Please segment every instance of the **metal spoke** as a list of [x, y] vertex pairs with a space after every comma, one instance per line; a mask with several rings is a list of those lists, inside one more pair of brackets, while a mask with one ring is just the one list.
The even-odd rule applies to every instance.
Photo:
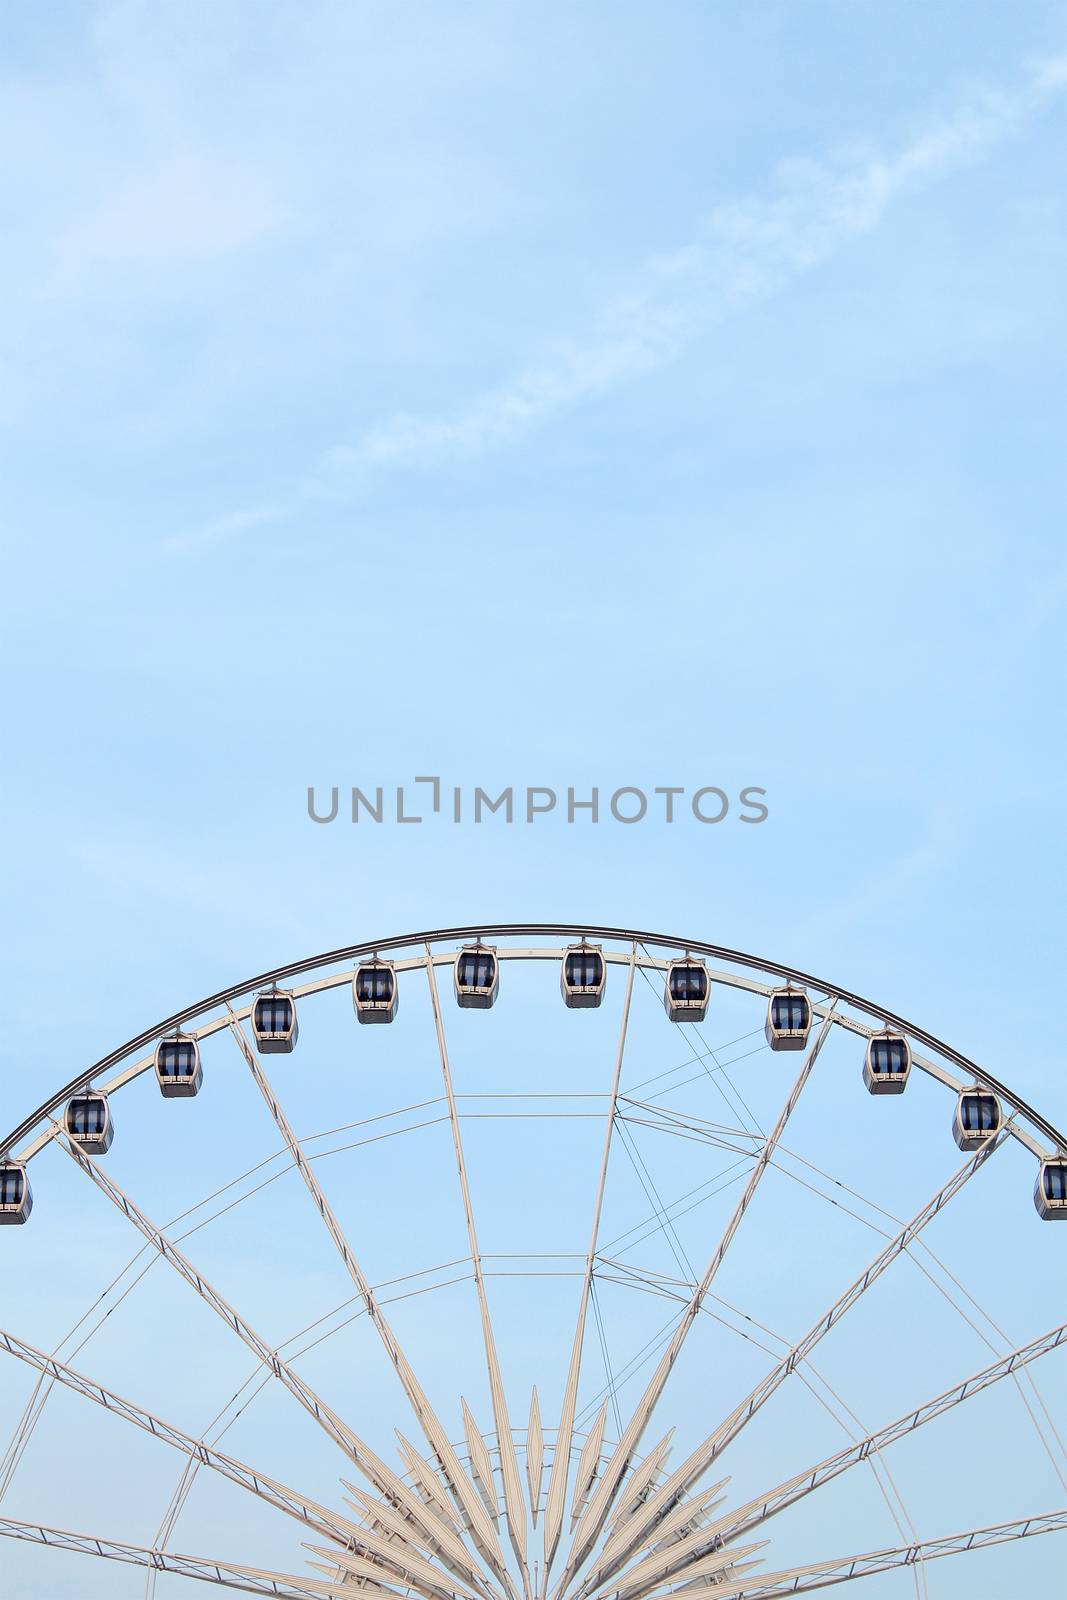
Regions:
[[628, 1573], [622, 1586], [617, 1592], [617, 1600], [639, 1600], [669, 1584], [673, 1585], [685, 1578], [706, 1580], [711, 1577], [728, 1579], [731, 1571], [747, 1556], [764, 1547], [766, 1540], [728, 1551], [716, 1546], [698, 1529], [682, 1542], [672, 1545], [669, 1551], [656, 1551]]
[[544, 1586], [556, 1553], [562, 1528], [579, 1380], [588, 1308], [590, 1300], [613, 1132], [617, 1107], [637, 958], [636, 942], [632, 947], [607, 1115], [584, 1274], [559, 1427], [557, 1432], [547, 1492], [544, 1522]]
[[832, 1005], [808, 1052], [772, 1130], [759, 1151], [752, 1172], [703, 1275], [671, 1339], [613, 1453], [578, 1524], [566, 1566], [555, 1592], [562, 1592], [590, 1552], [603, 1527], [620, 1486], [688, 1334], [773, 1155], [775, 1149], [806, 1084], [834, 1020]]
[[669, 1458], [675, 1430], [671, 1428], [661, 1441], [654, 1447], [634, 1471], [629, 1480], [624, 1498], [608, 1526], [609, 1533], [613, 1538], [615, 1530], [637, 1513], [651, 1494], [653, 1484]]
[[212, 1286], [153, 1222], [145, 1215], [93, 1158], [73, 1144], [62, 1130], [57, 1130], [57, 1142], [161, 1255], [238, 1336], [262, 1363], [289, 1391], [385, 1499], [400, 1508], [450, 1568], [454, 1562], [466, 1578], [488, 1595], [496, 1593], [472, 1566], [463, 1544], [447, 1534], [435, 1520], [431, 1522], [422, 1504], [358, 1435], [350, 1428]]
[[[607, 1420], [609, 1400], [605, 1399], [589, 1431], [580, 1453], [575, 1479], [571, 1515], [571, 1527], [575, 1524], [593, 1483], [600, 1461], [602, 1443]], [[611, 1376], [608, 1372], [609, 1396], [611, 1388]]]
[[[362, 1577], [387, 1577], [390, 1582], [398, 1582], [413, 1588], [426, 1600], [445, 1600], [449, 1594], [460, 1594], [467, 1600], [472, 1600], [472, 1589], [454, 1579], [449, 1580], [440, 1567], [436, 1567], [414, 1548], [408, 1540], [407, 1526], [398, 1513], [382, 1505], [357, 1487], [348, 1503], [368, 1520], [369, 1528], [360, 1529], [358, 1540], [354, 1541], [351, 1559], [358, 1561]], [[310, 1547], [338, 1562], [344, 1559], [343, 1553], [332, 1548]], [[379, 1562], [397, 1570], [396, 1575], [391, 1569], [383, 1572]]]
[[229, 1026], [274, 1120], [287, 1145], [294, 1162], [381, 1339], [425, 1435], [456, 1500], [466, 1514], [476, 1542], [498, 1579], [513, 1593], [513, 1587], [494, 1528], [469, 1477], [465, 1473], [446, 1432], [405, 1355], [328, 1202], [298, 1139], [294, 1134], [269, 1081], [237, 1018], [231, 1014]]
[[[510, 1538], [519, 1566], [525, 1595], [531, 1595], [527, 1561], [526, 1514], [507, 1403], [487, 1298], [454, 1090], [433, 963], [427, 947], [426, 968], [439, 1054], [459, 1179], [480, 1318], [504, 1493], [505, 1513]], [[486, 1489], [493, 1493], [491, 1474]]]
[[[829, 1332], [924, 1228], [949, 1202], [1008, 1136], [1004, 1127], [981, 1147], [898, 1233], [852, 1285], [718, 1427], [666, 1480], [656, 1498], [656, 1508], [665, 1517], [699, 1478], [711, 1466], [788, 1376], [806, 1359], [824, 1336]], [[604, 1579], [598, 1566], [576, 1592], [584, 1598]]]
[[543, 1466], [543, 1455], [544, 1445], [537, 1389], [535, 1385], [532, 1391], [531, 1404], [527, 1434], [526, 1458], [528, 1486], [532, 1519], [535, 1529], [539, 1513], [540, 1494]]
[[[52, 1549], [79, 1553], [208, 1582], [233, 1590], [284, 1600], [351, 1600], [351, 1589], [343, 1590], [339, 1584], [192, 1555], [178, 1554], [57, 1528], [2, 1518], [0, 1522], [0, 1536], [29, 1542]], [[368, 1583], [363, 1592], [378, 1596], [395, 1596], [400, 1591]]]
[[762, 1542], [729, 1551], [710, 1548], [707, 1540], [695, 1536], [684, 1548], [684, 1555], [676, 1555], [681, 1546], [675, 1546], [669, 1555], [663, 1552], [656, 1553], [631, 1574], [633, 1581], [618, 1591], [611, 1591], [617, 1600], [641, 1600], [668, 1584], [675, 1585], [681, 1577], [700, 1581], [692, 1585], [705, 1591], [708, 1581], [727, 1582], [736, 1568], [744, 1572], [751, 1563], [743, 1563], [741, 1559], [764, 1547]]
[[[723, 1489], [727, 1480], [722, 1479], [705, 1491], [696, 1500], [682, 1502], [665, 1518], [660, 1519], [654, 1536], [656, 1548], [652, 1553], [653, 1562], [662, 1559], [662, 1567], [650, 1566], [648, 1557], [629, 1570], [619, 1581], [620, 1590], [628, 1588], [648, 1571], [654, 1571], [661, 1577], [666, 1576], [668, 1564], [686, 1548], [681, 1544], [674, 1544], [668, 1553], [661, 1547], [671, 1534], [684, 1533], [687, 1525], [721, 1503]], [[645, 1503], [630, 1521], [625, 1522], [615, 1530], [604, 1546], [598, 1569], [606, 1576], [614, 1576], [636, 1550], [646, 1547], [652, 1542], [646, 1533], [656, 1522], [654, 1496], [651, 1503]], [[700, 1554], [708, 1552], [723, 1542], [719, 1537], [717, 1527], [693, 1527], [702, 1539]]]
[[360, 1533], [355, 1525], [234, 1457], [228, 1455], [153, 1414], [7, 1331], [0, 1329], [0, 1348], [50, 1378], [183, 1453], [188, 1459], [212, 1469], [298, 1521], [345, 1544]]
[[[375, 1500], [362, 1489], [346, 1480], [341, 1480], [349, 1493], [348, 1503], [370, 1520], [374, 1529], [382, 1532], [386, 1539], [399, 1539], [406, 1545], [410, 1542], [411, 1534], [410, 1529], [400, 1510]], [[484, 1587], [480, 1575], [474, 1574], [471, 1580], [476, 1587]], [[433, 1541], [422, 1541], [425, 1548], [433, 1548]], [[446, 1532], [451, 1536], [451, 1531], [446, 1527]], [[389, 1552], [395, 1548], [390, 1544]]]
[[[713, 1590], [716, 1600], [772, 1600], [852, 1581], [882, 1572], [910, 1567], [923, 1562], [1048, 1533], [1067, 1531], [1067, 1508], [1006, 1523], [988, 1526], [890, 1549], [879, 1550], [759, 1575], [739, 1582], [727, 1581]], [[708, 1593], [703, 1585], [692, 1584], [673, 1589], [672, 1594]], [[605, 1598], [616, 1590], [602, 1591]]]
[[447, 1497], [447, 1492], [433, 1464], [418, 1454], [414, 1447], [399, 1430], [395, 1430], [399, 1450], [417, 1491], [427, 1508], [452, 1532], [462, 1533], [463, 1527], [456, 1509]]
[[[453, 1591], [443, 1587], [444, 1574], [426, 1562], [422, 1562], [408, 1550], [398, 1551], [398, 1547], [384, 1539], [366, 1539], [365, 1543], [382, 1560], [387, 1560], [401, 1567], [400, 1575], [395, 1575], [376, 1561], [356, 1551], [343, 1551], [311, 1545], [305, 1546], [313, 1553], [326, 1556], [333, 1567], [342, 1568], [361, 1583], [380, 1581], [384, 1577], [413, 1591], [424, 1600], [446, 1600]], [[470, 1591], [460, 1587], [458, 1594], [468, 1596]]]
[[1062, 1324], [1037, 1339], [1005, 1356], [872, 1434], [799, 1473], [719, 1520], [716, 1530], [721, 1538], [735, 1537], [750, 1530], [855, 1465], [861, 1463], [999, 1381], [1015, 1374], [1040, 1357], [1067, 1344], [1067, 1324]]

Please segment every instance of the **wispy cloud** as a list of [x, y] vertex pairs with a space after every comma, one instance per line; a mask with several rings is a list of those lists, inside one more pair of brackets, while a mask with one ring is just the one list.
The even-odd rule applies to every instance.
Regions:
[[684, 245], [651, 257], [633, 271], [628, 286], [595, 312], [581, 335], [552, 340], [546, 354], [452, 408], [435, 412], [399, 411], [370, 424], [356, 440], [332, 446], [274, 502], [233, 510], [181, 533], [167, 543], [172, 554], [202, 548], [296, 516], [310, 501], [350, 498], [378, 474], [429, 469], [446, 462], [472, 458], [517, 443], [560, 416], [671, 364], [709, 332], [828, 260], [852, 240], [876, 230], [898, 198], [983, 161], [1032, 122], [1067, 91], [1067, 53], [1036, 60], [1008, 86], [976, 88], [891, 151], [859, 141], [825, 159], [795, 158], [780, 163], [764, 193], [711, 210]]
[[823, 263], [851, 239], [876, 229], [897, 197], [983, 160], [1067, 89], [1066, 55], [1037, 61], [1012, 88], [979, 90], [891, 154], [857, 146], [828, 161], [792, 160], [780, 165], [770, 193], [713, 210], [691, 243], [648, 260], [635, 274], [629, 290], [604, 307], [584, 337], [559, 345], [548, 358], [527, 367], [452, 410], [439, 413], [398, 412], [370, 426], [354, 443], [338, 445], [326, 453], [309, 487], [323, 492], [344, 491], [374, 472], [428, 467], [449, 459], [474, 456], [517, 441], [562, 413], [671, 363], [712, 327], [783, 288], [794, 277]]
[[285, 520], [293, 508], [283, 503], [253, 506], [216, 516], [194, 525], [166, 540], [163, 547], [170, 553], [180, 553], [212, 546], [256, 528]]

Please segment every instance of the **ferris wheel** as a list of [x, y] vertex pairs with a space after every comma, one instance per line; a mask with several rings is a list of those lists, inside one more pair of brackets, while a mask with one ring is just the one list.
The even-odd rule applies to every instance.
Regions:
[[873, 1596], [1017, 1593], [1063, 1573], [1067, 1523], [1066, 1238], [1037, 1224], [1067, 1218], [1067, 1138], [1005, 1083], [913, 1023], [815, 976], [712, 944], [621, 928], [500, 924], [373, 940], [287, 965], [185, 1007], [78, 1073], [0, 1142], [0, 1482], [0, 1531], [17, 1595], [180, 1594], [190, 1578], [253, 1595], [432, 1600], [651, 1600], [673, 1594], [764, 1600], [858, 1582]]

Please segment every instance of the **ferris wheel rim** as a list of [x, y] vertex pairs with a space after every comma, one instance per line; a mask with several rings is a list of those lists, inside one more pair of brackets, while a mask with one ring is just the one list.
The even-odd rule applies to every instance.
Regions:
[[[576, 948], [573, 944], [562, 950], [558, 948], [522, 948], [515, 941], [548, 936], [551, 943], [558, 944], [561, 940], [580, 939], [583, 946], [596, 939], [610, 941], [615, 947], [603, 951], [604, 962], [623, 963], [629, 966], [628, 984], [623, 1007], [623, 1019], [616, 1060], [615, 1086], [612, 1089], [612, 1097], [616, 1096], [629, 1008], [629, 1001], [636, 969], [644, 969], [643, 976], [653, 980], [657, 971], [669, 973], [677, 962], [672, 957], [684, 950], [684, 963], [699, 957], [709, 957], [760, 976], [757, 978], [742, 975], [740, 972], [706, 971], [706, 975], [714, 983], [723, 983], [764, 998], [781, 992], [777, 985], [783, 982], [789, 987], [797, 984], [819, 992], [810, 1002], [810, 1015], [819, 1014], [823, 1027], [810, 1047], [798, 1077], [780, 1112], [778, 1121], [769, 1136], [761, 1134], [763, 1149], [748, 1178], [748, 1184], [712, 1257], [710, 1264], [699, 1286], [686, 1284], [686, 1288], [696, 1288], [698, 1298], [705, 1294], [716, 1266], [723, 1257], [762, 1172], [769, 1165], [772, 1152], [801, 1091], [825, 1037], [835, 1021], [861, 1036], [879, 1032], [903, 1032], [932, 1049], [946, 1060], [1005, 1097], [1007, 1102], [1018, 1110], [1024, 1107], [1030, 1118], [1043, 1131], [1047, 1128], [1058, 1147], [1064, 1142], [1038, 1115], [1000, 1084], [986, 1072], [933, 1036], [861, 997], [790, 967], [698, 940], [677, 939], [667, 936], [617, 928], [594, 927], [588, 924], [518, 924], [518, 925], [488, 925], [487, 923], [470, 928], [444, 929], [368, 942], [335, 951], [304, 958], [285, 967], [280, 967], [225, 990], [223, 993], [193, 1004], [120, 1048], [73, 1080], [77, 1087], [61, 1090], [51, 1104], [55, 1106], [67, 1095], [91, 1086], [93, 1078], [106, 1071], [108, 1067], [127, 1062], [113, 1083], [105, 1086], [108, 1091], [121, 1085], [145, 1069], [145, 1062], [128, 1063], [143, 1044], [152, 1044], [191, 1019], [205, 1018], [200, 1029], [193, 1029], [193, 1039], [218, 1029], [230, 1029], [282, 1135], [291, 1147], [295, 1144], [294, 1160], [325, 1224], [335, 1234], [334, 1243], [354, 1278], [358, 1272], [342, 1231], [333, 1219], [316, 1180], [311, 1176], [311, 1166], [297, 1159], [301, 1142], [293, 1135], [257, 1055], [240, 1024], [256, 1010], [256, 990], [277, 989], [280, 984], [287, 984], [295, 1006], [304, 996], [352, 983], [355, 1001], [355, 973], [350, 964], [375, 958], [387, 951], [397, 958], [387, 963], [395, 972], [411, 968], [424, 967], [429, 987], [469, 1229], [473, 1228], [469, 1199], [466, 1194], [464, 1159], [458, 1133], [458, 1115], [452, 1102], [451, 1078], [442, 1030], [434, 967], [445, 967], [458, 959], [464, 941], [474, 935], [480, 942], [487, 938], [512, 940], [512, 947], [500, 951], [501, 956], [520, 961], [556, 961], [567, 957], [567, 950]], [[875, 1260], [835, 1304], [830, 1311], [821, 1316], [801, 1341], [792, 1347], [786, 1356], [782, 1356], [766, 1379], [758, 1384], [749, 1397], [714, 1430], [697, 1452], [702, 1460], [701, 1474], [714, 1463], [750, 1417], [775, 1391], [783, 1376], [788, 1376], [799, 1361], [803, 1361], [824, 1332], [829, 1330], [850, 1307], [853, 1302], [884, 1271], [886, 1263], [898, 1259], [907, 1241], [918, 1233], [931, 1217], [934, 1217], [976, 1169], [1002, 1143], [1005, 1134], [1013, 1129], [1002, 1124], [995, 1137], [985, 1140], [979, 1152], [975, 1154], [974, 1159], [964, 1164], [922, 1209], [878, 1255]], [[862, 1576], [867, 1571], [881, 1570], [878, 1566], [863, 1565], [863, 1572], [854, 1572], [857, 1564], [867, 1564], [879, 1557], [891, 1558], [891, 1565], [913, 1565], [940, 1554], [981, 1547], [987, 1536], [1003, 1532], [1006, 1538], [1023, 1538], [1028, 1531], [1054, 1531], [1067, 1525], [1067, 1510], [1027, 1518], [1024, 1523], [1005, 1525], [992, 1529], [969, 1529], [966, 1534], [951, 1536], [922, 1546], [912, 1525], [903, 1501], [899, 1502], [907, 1531], [893, 1511], [885, 1487], [879, 1484], [903, 1538], [907, 1532], [911, 1542], [892, 1549], [866, 1552], [824, 1564], [809, 1569], [793, 1569], [768, 1575], [768, 1581], [779, 1578], [791, 1580], [804, 1572], [817, 1574], [814, 1583], [802, 1584], [801, 1587], [818, 1587], [823, 1580], [824, 1569], [829, 1572], [830, 1566], [848, 1566], [850, 1582], [852, 1576]], [[629, 1465], [629, 1447], [624, 1450], [625, 1438], [620, 1438], [608, 1450], [605, 1483], [609, 1473], [614, 1486], [601, 1506], [602, 1488], [591, 1494], [592, 1479], [584, 1497], [581, 1510], [577, 1514], [577, 1526], [575, 1526], [574, 1503], [572, 1504], [572, 1552], [567, 1557], [566, 1568], [553, 1592], [552, 1600], [559, 1600], [584, 1566], [603, 1535], [603, 1523]], [[166, 1234], [137, 1210], [136, 1205], [100, 1169], [90, 1154], [82, 1153], [69, 1136], [63, 1136], [63, 1129], [55, 1129], [61, 1135], [61, 1146], [126, 1215], [163, 1256], [191, 1282], [199, 1296], [222, 1315], [227, 1323], [231, 1322], [228, 1305], [186, 1261], [183, 1268], [179, 1263], [185, 1260], [168, 1240]], [[30, 1538], [46, 1544], [58, 1544], [69, 1549], [87, 1549], [89, 1553], [101, 1555], [109, 1552], [100, 1549], [96, 1535], [90, 1537], [90, 1542], [98, 1547], [92, 1550], [84, 1542], [69, 1542], [70, 1540], [82, 1539], [83, 1536], [68, 1535], [65, 1531], [9, 1522], [0, 1527], [0, 1533], [19, 1538]], [[659, 1380], [659, 1370], [669, 1373], [672, 1367], [678, 1334], [674, 1335], [626, 1430], [629, 1432], [639, 1422], [638, 1437], [640, 1437], [664, 1388]], [[505, 1401], [500, 1401], [500, 1415], [497, 1415], [498, 1397], [493, 1397], [497, 1449], [504, 1486], [503, 1514], [506, 1518], [509, 1531], [511, 1530], [511, 1512], [503, 1451], [504, 1441], [509, 1441], [509, 1450], [505, 1454], [515, 1454], [518, 1430], [511, 1426]], [[157, 1541], [163, 1540], [158, 1552], [156, 1546], [150, 1551], [134, 1546], [123, 1547], [133, 1564], [154, 1566], [170, 1540], [176, 1514], [168, 1529], [166, 1516], [160, 1526]], [[568, 1600], [587, 1600], [588, 1585], [607, 1581], [619, 1566], [632, 1559], [634, 1551], [612, 1565], [611, 1571], [601, 1574], [599, 1567], [596, 1569], [597, 1577], [587, 1572], [581, 1586], [568, 1596]], [[1030, 1347], [1013, 1350], [1010, 1355], [995, 1364], [999, 1375], [1014, 1375], [1016, 1368], [1029, 1353]], [[1063, 1327], [1054, 1330], [1031, 1344], [1035, 1354], [1062, 1344]], [[746, 1579], [744, 1589], [745, 1600], [750, 1593], [769, 1596], [800, 1591], [793, 1588], [750, 1588]], [[596, 1219], [592, 1243], [587, 1254], [586, 1295], [591, 1294], [592, 1264], [596, 1259]], [[292, 1578], [293, 1588], [289, 1589], [276, 1587], [256, 1592], [272, 1592], [272, 1593], [292, 1593], [294, 1599], [306, 1595], [308, 1589], [300, 1587], [300, 1578]], [[959, 1089], [950, 1073], [933, 1063], [925, 1063], [928, 1070], [938, 1077], [943, 1084]], [[473, 1493], [463, 1479], [467, 1492], [463, 1495], [465, 1505], [468, 1499], [475, 1505], [475, 1495], [482, 1492], [478, 1487], [477, 1469], [472, 1469]], [[58, 1381], [65, 1381], [59, 1375], [55, 1361], [40, 1351], [32, 1352], [39, 1360], [52, 1364], [48, 1368], [50, 1375]], [[258, 1337], [248, 1324], [243, 1334], [235, 1321], [231, 1324], [251, 1349]], [[840, 1001], [861, 1013], [864, 1019], [834, 1015]], [[951, 1395], [954, 1404], [972, 1390], [965, 1384], [963, 1390], [956, 1384], [939, 1399]], [[418, 1389], [413, 1402], [426, 1399], [412, 1372], [407, 1383], [402, 1379], [405, 1389]], [[847, 1457], [850, 1465], [855, 1455], [856, 1461], [866, 1459], [866, 1453], [855, 1455], [855, 1450], [838, 1452], [834, 1459]], [[481, 1258], [476, 1238], [471, 1237], [469, 1259], [474, 1262]], [[575, 1448], [572, 1437], [581, 1433], [580, 1427], [569, 1434], [566, 1458], [569, 1461]], [[595, 1218], [598, 1218], [605, 1171], [602, 1170], [598, 1198], [594, 1208]], [[376, 1300], [377, 1291], [373, 1287], [367, 1289], [365, 1296], [369, 1304]], [[732, 1540], [741, 1533], [732, 1520], [727, 1530]], [[488, 1362], [492, 1340], [491, 1331], [486, 1331], [486, 1357]], [[173, 1568], [187, 1576], [200, 1576], [204, 1574], [185, 1568]], [[228, 1014], [218, 1019], [208, 1015], [222, 1006]], [[748, 1554], [750, 1550], [754, 1551], [758, 1546], [750, 1546], [736, 1552], [734, 1559]], [[69, 1372], [77, 1381], [91, 1385], [92, 1382], [72, 1370]], [[460, 1445], [449, 1442], [450, 1436], [445, 1436], [450, 1454], [455, 1454]], [[523, 1492], [519, 1487], [520, 1515], [525, 1519]], [[240, 1014], [237, 1015], [229, 1001], [241, 999]], [[227, 1566], [227, 1572], [244, 1573], [254, 1570]], [[24, 1355], [29, 1348], [20, 1351], [8, 1346], [10, 1354]], [[401, 1371], [401, 1363], [390, 1350], [394, 1366]], [[199, 1558], [175, 1557], [180, 1562], [193, 1562]], [[261, 1573], [273, 1583], [280, 1575]], [[85, 1389], [89, 1397], [107, 1404], [97, 1395]], [[304, 1384], [308, 1399], [319, 1400]], [[605, 1146], [601, 1167], [606, 1169], [607, 1145]], [[526, 1571], [524, 1551], [519, 1563], [521, 1570]], [[484, 1328], [489, 1329], [488, 1311], [484, 1312]], [[701, 1453], [713, 1444], [714, 1448], [707, 1458]], [[661, 1575], [657, 1582], [668, 1583], [669, 1574]], [[611, 1585], [596, 1600], [606, 1600]], [[567, 1414], [567, 1429], [572, 1427], [573, 1415]], [[566, 1493], [566, 1475], [561, 1479], [563, 1495]], [[780, 1484], [774, 1492], [784, 1491], [790, 1485]], [[468, 1429], [465, 1436], [472, 1451], [471, 1435]], [[310, 981], [295, 983], [293, 980], [310, 976]], [[21, 1135], [18, 1129], [11, 1137], [9, 1144]], [[807, 1470], [801, 1475], [806, 1485], [809, 1475]], [[1028, 1134], [1023, 1141], [1035, 1148]], [[300, 1398], [294, 1376], [293, 1391]], [[499, 1510], [501, 1506], [499, 1494], [494, 1497]], [[537, 1600], [547, 1600], [542, 1589]], [[266, 1365], [263, 1355], [256, 1351], [259, 1360]], [[332, 1555], [332, 1550], [318, 1551], [320, 1554]], [[930, 1407], [930, 1417], [940, 1413]], [[758, 1498], [762, 1506], [766, 1496], [761, 1494]], [[889, 1482], [898, 1501], [896, 1486]], [[191, 1440], [195, 1448], [203, 1441]], [[584, 1324], [584, 1309], [578, 1326]], [[422, 1416], [419, 1405], [416, 1405], [416, 1414]], [[633, 1578], [640, 1565], [628, 1575]], [[346, 966], [349, 970], [328, 970]], [[273, 1363], [277, 1377], [277, 1357]], [[553, 1474], [557, 1457], [553, 1454]], [[398, 956], [397, 952], [409, 952], [407, 955]], [[289, 1574], [281, 1575], [289, 1583]], [[606, 1417], [607, 1402], [602, 1409]], [[760, 1523], [766, 1519], [761, 1511]], [[158, 1570], [169, 1570], [160, 1564]], [[555, 1450], [559, 1448], [559, 1437], [556, 1442]], [[227, 1582], [220, 1576], [216, 1581]], [[619, 1596], [618, 1600], [626, 1600], [625, 1596]], [[629, 946], [628, 949], [620, 949], [619, 946]], [[42, 1137], [51, 1138], [51, 1132]], [[684, 1462], [680, 1472], [688, 1465]], [[538, 1523], [534, 1513], [534, 1526]], [[983, 1372], [980, 1379], [989, 1375]], [[257, 1046], [260, 1035], [256, 1033]], [[820, 1467], [826, 1466], [825, 1462], [818, 1464]], [[508, 1593], [518, 1594], [508, 1588]], [[490, 1387], [493, 1388], [491, 1371]], [[909, 1407], [908, 1417], [913, 1416]], [[479, 1282], [477, 1272], [474, 1281]], [[581, 1464], [579, 1464], [579, 1476], [581, 1475]], [[547, 1524], [547, 1501], [546, 1501], [546, 1524]], [[116, 1559], [127, 1559], [126, 1555]], [[739, 1573], [746, 1568], [738, 1568]], [[546, 1580], [547, 1580], [547, 1566], [546, 1566]]]
[[673, 950], [682, 950], [781, 978], [787, 983], [813, 988], [922, 1043], [978, 1083], [1001, 1095], [1017, 1116], [1023, 1117], [1051, 1143], [1054, 1156], [1067, 1156], [1067, 1136], [1004, 1082], [928, 1030], [860, 995], [798, 968], [706, 941], [629, 928], [563, 922], [557, 923], [479, 923], [362, 941], [267, 970], [207, 996], [147, 1028], [91, 1064], [34, 1109], [0, 1141], [0, 1162], [11, 1159], [16, 1147], [70, 1098], [91, 1085], [94, 1079], [134, 1053], [204, 1013], [246, 995], [316, 969], [393, 950], [484, 938], [554, 937], [609, 940]]

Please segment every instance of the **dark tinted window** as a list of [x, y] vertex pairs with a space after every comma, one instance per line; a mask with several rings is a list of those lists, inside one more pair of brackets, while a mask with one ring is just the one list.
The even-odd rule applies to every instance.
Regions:
[[966, 1132], [990, 1132], [999, 1125], [999, 1108], [995, 1097], [988, 1095], [965, 1095], [961, 1103], [961, 1123]]
[[0, 1205], [9, 1206], [18, 1206], [22, 1202], [24, 1190], [24, 1181], [23, 1174], [17, 1169], [12, 1167], [0, 1168]]
[[379, 1002], [387, 1004], [391, 1001], [394, 990], [394, 974], [390, 968], [382, 966], [361, 968], [357, 974], [357, 997], [362, 1003]]
[[805, 996], [798, 994], [786, 994], [773, 996], [771, 1014], [773, 1027], [779, 1031], [802, 1032], [808, 1028], [810, 1019], [810, 1011], [808, 1002]]
[[99, 1136], [103, 1134], [106, 1123], [106, 1107], [102, 1099], [94, 1097], [74, 1100], [70, 1103], [68, 1115], [68, 1125], [70, 1132], [80, 1137]]
[[568, 953], [565, 967], [566, 981], [569, 987], [579, 989], [594, 989], [600, 986], [603, 976], [603, 962], [600, 954], [595, 951], [576, 951]]
[[255, 1007], [255, 1030], [263, 1034], [286, 1034], [290, 1029], [293, 1013], [291, 1000], [284, 996], [267, 996], [257, 1000]]
[[457, 965], [457, 979], [460, 987], [488, 991], [492, 988], [495, 975], [495, 958], [490, 952], [468, 951], [460, 954]]
[[708, 992], [707, 972], [699, 963], [672, 967], [669, 976], [670, 996], [676, 1001], [704, 1002]]
[[159, 1058], [161, 1074], [168, 1077], [179, 1078], [190, 1078], [195, 1075], [196, 1065], [196, 1054], [194, 1043], [188, 1040], [171, 1040], [162, 1042]]
[[1050, 1200], [1063, 1202], [1067, 1201], [1067, 1163], [1050, 1163], [1045, 1167], [1043, 1183], [1045, 1196]]
[[907, 1051], [905, 1041], [898, 1038], [881, 1038], [871, 1039], [871, 1066], [874, 1073], [880, 1075], [894, 1076], [903, 1075], [907, 1066]]

